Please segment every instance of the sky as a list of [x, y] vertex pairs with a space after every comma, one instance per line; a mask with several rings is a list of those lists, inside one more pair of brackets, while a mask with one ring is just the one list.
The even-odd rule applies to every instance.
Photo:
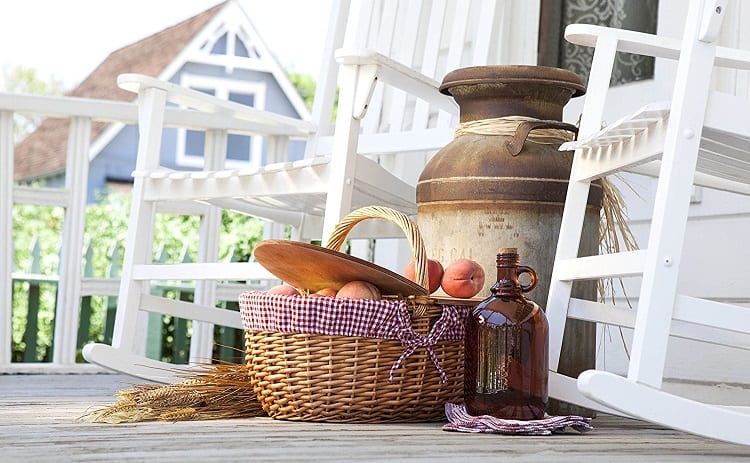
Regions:
[[[1, 0], [0, 5], [0, 68], [21, 66], [35, 68], [41, 78], [62, 81], [66, 90], [74, 88], [113, 51], [197, 14], [221, 2], [221, 0]], [[284, 68], [290, 71], [308, 73], [316, 77], [322, 52], [331, 0], [238, 0], [248, 14], [259, 33]], [[0, 89], [4, 85], [0, 72]]]

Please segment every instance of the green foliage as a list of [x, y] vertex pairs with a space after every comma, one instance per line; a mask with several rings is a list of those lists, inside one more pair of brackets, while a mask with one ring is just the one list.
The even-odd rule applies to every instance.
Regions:
[[[59, 259], [64, 211], [60, 208], [24, 205], [16, 205], [13, 210], [13, 236], [16, 249], [14, 255], [15, 273], [37, 273], [52, 281], [41, 285], [38, 310], [38, 325], [35, 332], [36, 350], [33, 357], [37, 361], [50, 361], [52, 348]], [[84, 245], [91, 248], [90, 276], [96, 278], [119, 277], [123, 255], [122, 248], [125, 242], [129, 224], [130, 194], [112, 192], [86, 208]], [[154, 236], [154, 261], [178, 262], [195, 260], [198, 247], [199, 216], [159, 215], [156, 221]], [[263, 222], [256, 218], [224, 211], [222, 215], [219, 256], [221, 260], [245, 261], [249, 259], [255, 246], [262, 239]], [[29, 282], [17, 281], [14, 285], [12, 316], [12, 341], [13, 361], [24, 361], [25, 339], [29, 317]], [[107, 306], [114, 304], [114, 297], [90, 297], [91, 313], [90, 326], [85, 341], [110, 342], [106, 332], [107, 320]], [[163, 344], [165, 348], [171, 348], [174, 321], [165, 316], [164, 332], [170, 337]], [[39, 248], [39, 261], [35, 260], [32, 250], [36, 242]], [[192, 297], [191, 293], [177, 294], [175, 290], [167, 289], [178, 297]], [[184, 282], [165, 282], [166, 287], [182, 284]]]
[[41, 260], [39, 273], [46, 275], [56, 274], [59, 261], [59, 252], [64, 212], [62, 208], [27, 205], [16, 205], [13, 209], [13, 237], [15, 246], [14, 263], [16, 269], [25, 272], [30, 272], [32, 268], [32, 249], [36, 241], [39, 243]]
[[[59, 262], [59, 251], [61, 244], [61, 234], [63, 218], [62, 208], [22, 205], [18, 205], [13, 208], [13, 239], [15, 244], [14, 263], [16, 272], [36, 274], [42, 277], [56, 275]], [[19, 295], [28, 295], [31, 288], [31, 283], [16, 281], [13, 286], [14, 294], [12, 312], [12, 339], [14, 360], [20, 361], [26, 348], [26, 338], [35, 334], [36, 342], [35, 352], [28, 354], [35, 359], [48, 358], [51, 352], [54, 312], [57, 285], [53, 281], [38, 284], [39, 293], [36, 333], [26, 333], [30, 299]], [[40, 260], [33, 262], [35, 246]]]
[[264, 224], [261, 220], [237, 213], [231, 213], [225, 211], [222, 216], [222, 231], [220, 239], [220, 258], [228, 260], [233, 257], [229, 255], [232, 251], [234, 254], [233, 260], [238, 261], [247, 261], [251, 258], [253, 249], [262, 238]]
[[[316, 82], [313, 77], [308, 74], [295, 73], [291, 73], [287, 76], [304, 100], [309, 110], [312, 109], [316, 87]], [[332, 121], [335, 121], [337, 113], [338, 94], [339, 93], [337, 88], [332, 115]]]
[[37, 70], [33, 68], [21, 66], [10, 67], [6, 65], [3, 69], [3, 75], [5, 83], [5, 91], [13, 93], [24, 93], [46, 95], [63, 95], [63, 82], [52, 77], [45, 79], [37, 74]]
[[316, 85], [314, 78], [308, 74], [296, 73], [291, 73], [287, 76], [305, 102], [309, 110], [312, 109]]
[[84, 239], [84, 246], [90, 246], [92, 250], [92, 276], [102, 278], [113, 276], [119, 276], [119, 269], [122, 264], [123, 253], [119, 251], [118, 261], [113, 263], [110, 258], [117, 248], [121, 248], [124, 244], [129, 222], [130, 196], [123, 193], [113, 193], [100, 196], [98, 203], [89, 205], [86, 209]]

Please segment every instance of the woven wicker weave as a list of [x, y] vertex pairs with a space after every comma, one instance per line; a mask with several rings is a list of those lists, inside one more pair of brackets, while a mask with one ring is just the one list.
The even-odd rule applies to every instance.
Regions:
[[[394, 373], [392, 381], [388, 381], [390, 369], [405, 350], [400, 341], [348, 336], [246, 331], [246, 359], [251, 368], [251, 383], [264, 411], [274, 418], [294, 420], [343, 422], [408, 422], [441, 421], [445, 419], [444, 408], [446, 402], [463, 402], [463, 340], [440, 341], [432, 347], [448, 379], [444, 383], [425, 349], [419, 349], [405, 359]], [[415, 224], [403, 214], [385, 208], [370, 207], [357, 210], [343, 219], [325, 245], [331, 249], [338, 249], [353, 226], [365, 218], [379, 218], [393, 221], [403, 229], [411, 244], [419, 283], [426, 287], [427, 278], [424, 245]], [[411, 305], [412, 328], [425, 336], [442, 314], [442, 306], [435, 304]]]

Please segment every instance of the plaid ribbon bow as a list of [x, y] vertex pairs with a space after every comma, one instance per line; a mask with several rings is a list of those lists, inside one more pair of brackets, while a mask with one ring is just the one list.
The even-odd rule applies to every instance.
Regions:
[[457, 329], [461, 328], [462, 320], [457, 308], [452, 306], [449, 306], [444, 308], [441, 318], [435, 323], [429, 333], [425, 336], [421, 335], [412, 328], [410, 317], [406, 309], [397, 311], [397, 321], [399, 328], [397, 335], [405, 349], [398, 359], [393, 364], [389, 372], [388, 382], [391, 382], [394, 374], [404, 360], [414, 353], [420, 347], [424, 347], [430, 359], [437, 370], [443, 383], [447, 382], [447, 376], [438, 359], [432, 347], [440, 341], [447, 332], [454, 333]]

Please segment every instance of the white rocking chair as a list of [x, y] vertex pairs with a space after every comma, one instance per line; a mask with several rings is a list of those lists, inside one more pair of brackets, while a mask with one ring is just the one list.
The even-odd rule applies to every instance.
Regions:
[[[443, 74], [458, 67], [490, 63], [498, 30], [506, 34], [513, 19], [494, 0], [452, 1], [356, 1], [350, 14], [350, 0], [333, 1], [329, 34], [314, 104], [312, 123], [270, 114], [146, 76], [126, 74], [117, 79], [121, 87], [138, 93], [140, 138], [134, 186], [132, 210], [112, 345], [89, 344], [82, 353], [88, 361], [135, 376], [161, 382], [174, 382], [181, 367], [144, 357], [146, 312], [162, 313], [194, 321], [191, 342], [190, 363], [207, 362], [211, 357], [214, 323], [241, 329], [239, 313], [216, 308], [217, 282], [273, 278], [254, 263], [217, 263], [219, 208], [232, 209], [293, 227], [292, 239], [307, 240], [325, 238], [344, 215], [357, 208], [374, 204], [416, 215], [415, 188], [417, 177], [429, 155], [450, 141], [459, 110], [451, 98], [436, 91]], [[192, 211], [202, 216], [198, 264], [151, 264], [153, 215], [167, 205], [182, 205], [190, 200]], [[214, 127], [207, 131], [204, 170], [197, 172], [170, 171], [158, 166], [164, 114], [169, 101], [196, 110], [187, 127]], [[269, 136], [268, 157], [272, 163], [255, 169], [224, 169], [228, 132]], [[194, 304], [150, 295], [152, 280], [198, 280]], [[402, 237], [402, 231], [383, 221], [373, 221], [355, 229], [350, 237]], [[290, 163], [286, 157], [289, 138], [307, 139], [306, 158]], [[330, 125], [337, 81], [340, 87], [335, 132]], [[334, 52], [344, 44], [352, 47]]]
[[[691, 193], [694, 183], [750, 195], [750, 103], [709, 90], [714, 65], [750, 70], [750, 52], [715, 46], [723, 16], [727, 14], [725, 1], [691, 0], [683, 40], [588, 25], [569, 25], [565, 37], [573, 43], [596, 47], [581, 121], [579, 139], [560, 148], [576, 150], [564, 212], [547, 306], [550, 329], [550, 394], [556, 398], [636, 418], [707, 437], [750, 446], [750, 415], [747, 408], [731, 408], [702, 403], [665, 392], [662, 386], [669, 334], [713, 342], [723, 342], [712, 336], [719, 329], [750, 335], [750, 309], [676, 294]], [[621, 171], [644, 173], [659, 177], [647, 249], [578, 258], [579, 240], [590, 181]], [[679, 60], [671, 103], [654, 103], [602, 129], [601, 124], [615, 53], [621, 51]], [[556, 373], [566, 317], [587, 320], [634, 329], [627, 377], [600, 370], [585, 371], [575, 380]], [[642, 275], [637, 315], [631, 310], [570, 298], [571, 286], [575, 280]]]

